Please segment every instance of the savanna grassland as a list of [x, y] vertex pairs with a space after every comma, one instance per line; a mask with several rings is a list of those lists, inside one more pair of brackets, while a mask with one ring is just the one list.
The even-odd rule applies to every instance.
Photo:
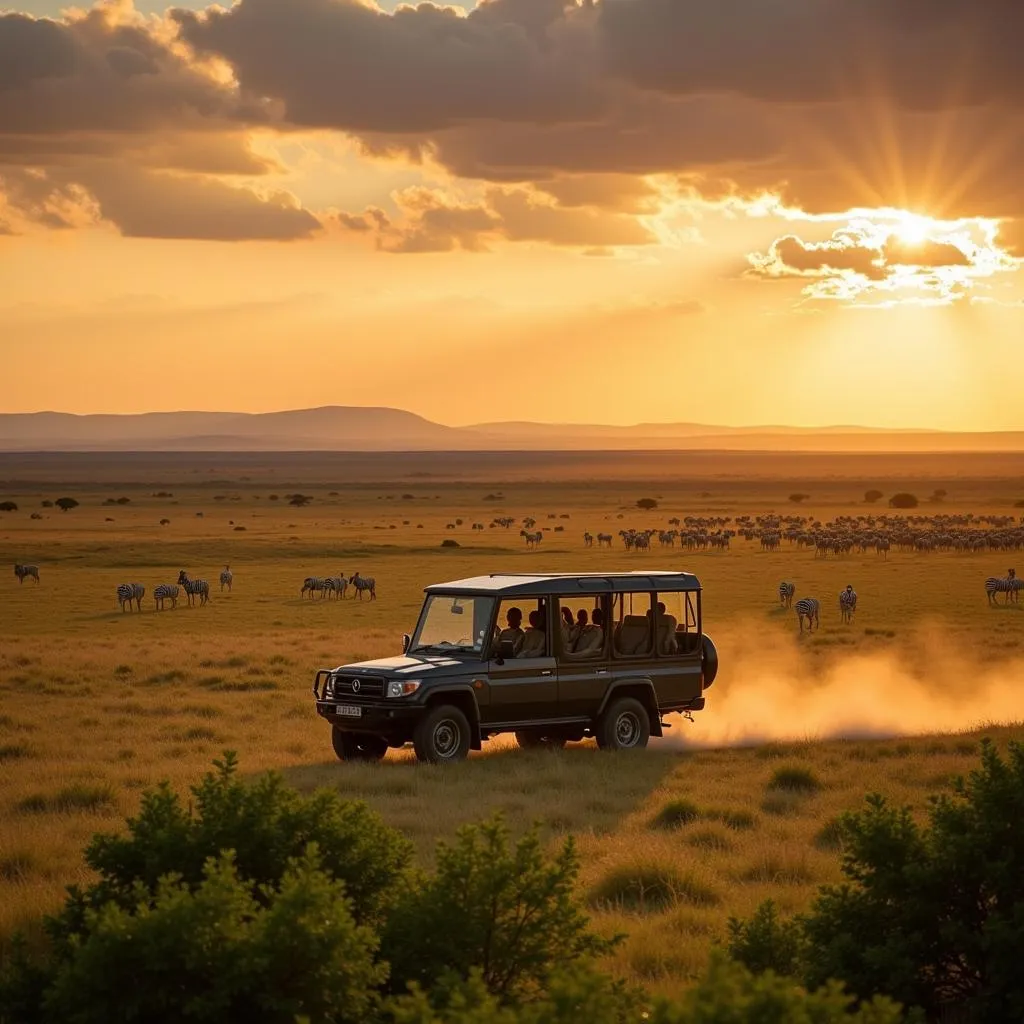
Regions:
[[[916, 511], [1010, 514], [1024, 493], [1024, 461], [1016, 456], [859, 456], [639, 453], [242, 456], [219, 454], [0, 456], [0, 497], [19, 508], [0, 517], [0, 778], [0, 937], [56, 905], [66, 884], [84, 879], [80, 850], [93, 832], [118, 828], [145, 790], [165, 778], [184, 791], [225, 747], [236, 750], [248, 774], [275, 767], [300, 788], [326, 785], [368, 802], [413, 839], [423, 860], [460, 824], [502, 810], [516, 830], [539, 818], [552, 838], [573, 833], [584, 857], [583, 884], [601, 930], [628, 933], [612, 968], [665, 993], [699, 971], [730, 915], [746, 915], [769, 895], [788, 913], [806, 907], [817, 886], [840, 877], [833, 819], [873, 790], [920, 810], [958, 774], [973, 768], [980, 735], [1024, 738], [1024, 715], [1024, 604], [988, 608], [981, 583], [1014, 563], [1016, 554], [870, 554], [823, 560], [788, 546], [773, 554], [735, 537], [729, 552], [626, 551], [583, 548], [582, 534], [664, 526], [670, 517], [800, 512], [821, 519], [865, 513], [864, 490], [949, 491], [944, 503]], [[454, 768], [421, 767], [403, 750], [372, 766], [337, 762], [309, 694], [315, 669], [396, 652], [415, 619], [425, 584], [488, 572], [621, 570], [644, 566], [692, 569], [704, 583], [704, 626], [719, 642], [723, 667], [695, 724], [676, 720], [666, 738], [633, 755], [604, 754], [585, 742], [557, 754], [521, 751], [502, 741]], [[377, 578], [378, 601], [301, 599], [304, 576], [354, 574]], [[155, 612], [151, 592], [183, 569], [212, 582], [209, 606]], [[778, 609], [777, 585], [784, 578], [822, 601], [821, 632], [799, 639], [794, 613]], [[527, 550], [517, 530], [485, 527], [501, 515], [533, 517], [546, 532], [538, 550]], [[114, 590], [123, 581], [146, 585], [143, 613], [119, 611]], [[859, 608], [851, 626], [840, 625], [836, 595], [848, 581], [859, 591]], [[41, 581], [19, 584], [10, 569], [16, 561], [39, 564]], [[67, 495], [81, 504], [67, 513], [40, 504]], [[221, 593], [216, 578], [226, 563], [234, 573], [233, 591]], [[286, 494], [312, 495], [307, 508], [289, 507]], [[635, 509], [641, 496], [659, 500], [651, 513]], [[786, 500], [796, 490], [811, 495], [799, 508]]]

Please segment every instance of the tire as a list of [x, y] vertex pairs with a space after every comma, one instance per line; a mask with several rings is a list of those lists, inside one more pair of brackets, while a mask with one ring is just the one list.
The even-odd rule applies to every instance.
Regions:
[[414, 748], [418, 760], [435, 764], [462, 761], [467, 757], [471, 743], [471, 726], [466, 716], [458, 707], [451, 705], [439, 705], [430, 709], [415, 727], [413, 735]]
[[612, 701], [602, 716], [595, 731], [597, 741], [599, 748], [614, 750], [637, 749], [646, 747], [650, 736], [650, 720], [647, 710], [639, 700], [631, 697], [622, 697]]
[[514, 733], [519, 747], [523, 749], [536, 749], [559, 750], [566, 746], [567, 740], [564, 736], [548, 735], [538, 731], [530, 730], [521, 730]]
[[388, 744], [384, 738], [373, 735], [352, 733], [342, 730], [335, 726], [332, 730], [332, 744], [335, 752], [339, 759], [345, 761], [379, 761], [386, 755]]

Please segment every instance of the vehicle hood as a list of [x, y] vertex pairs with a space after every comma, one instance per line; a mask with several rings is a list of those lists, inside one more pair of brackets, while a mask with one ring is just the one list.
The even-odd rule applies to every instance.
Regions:
[[405, 655], [359, 662], [340, 666], [333, 671], [340, 673], [356, 675], [383, 675], [396, 678], [413, 677], [434, 674], [450, 675], [454, 673], [479, 671], [481, 660], [472, 656], [454, 657], [443, 654], [429, 654]]

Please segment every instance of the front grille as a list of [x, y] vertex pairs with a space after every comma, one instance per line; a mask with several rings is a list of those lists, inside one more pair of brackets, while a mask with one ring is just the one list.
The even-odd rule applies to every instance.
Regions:
[[385, 693], [385, 681], [382, 677], [334, 675], [331, 680], [333, 693], [335, 698], [344, 697], [362, 698], [383, 697]]

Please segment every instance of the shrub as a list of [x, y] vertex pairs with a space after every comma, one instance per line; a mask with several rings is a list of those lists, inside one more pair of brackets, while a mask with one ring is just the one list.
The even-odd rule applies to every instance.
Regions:
[[658, 508], [658, 501], [655, 499], [647, 497], [636, 500], [636, 506], [639, 508], [645, 510], [652, 510]]
[[730, 958], [756, 973], [772, 970], [778, 975], [791, 976], [796, 975], [800, 967], [802, 947], [802, 932], [798, 921], [783, 922], [779, 920], [774, 902], [768, 899], [762, 903], [747, 922], [734, 917], [729, 917], [727, 950]]
[[0, 511], [5, 512], [13, 512], [18, 511], [18, 505], [12, 501], [4, 501], [0, 503]]
[[289, 505], [297, 507], [302, 507], [309, 504], [313, 500], [312, 496], [309, 496], [301, 494], [294, 494], [289, 497]]
[[76, 499], [69, 497], [62, 497], [55, 500], [55, 505], [65, 512], [71, 509], [78, 507], [79, 503]]
[[809, 494], [798, 492], [796, 492], [789, 495], [789, 501], [796, 503], [800, 503], [810, 498]]
[[460, 829], [453, 844], [438, 844], [435, 875], [409, 890], [390, 915], [382, 934], [382, 956], [392, 965], [391, 991], [402, 992], [410, 982], [425, 983], [454, 976], [466, 979], [475, 968], [488, 990], [502, 1002], [516, 1002], [538, 994], [554, 972], [610, 951], [617, 941], [598, 938], [587, 930], [588, 920], [573, 896], [580, 865], [571, 837], [551, 861], [545, 857], [536, 825], [511, 848], [507, 829], [499, 815], [489, 822]]
[[46, 508], [50, 508], [54, 507], [54, 502], [50, 500], [43, 500], [41, 503], [41, 507]]
[[454, 539], [449, 538], [442, 541], [440, 546], [443, 548], [459, 548], [461, 545]]
[[681, 874], [673, 867], [648, 862], [635, 865], [624, 865], [612, 870], [591, 893], [591, 901], [598, 906], [613, 905], [624, 910], [647, 912], [657, 912], [680, 902], [700, 906], [713, 905], [720, 901], [718, 895], [707, 885], [689, 874]]
[[880, 993], [923, 1008], [931, 1020], [946, 1016], [994, 1023], [1024, 1020], [1024, 981], [1019, 968], [1024, 933], [1024, 744], [1011, 742], [1005, 761], [989, 740], [983, 740], [980, 769], [954, 781], [953, 793], [933, 799], [925, 825], [916, 823], [909, 808], [893, 808], [880, 795], [869, 796], [865, 810], [843, 817], [844, 885], [823, 887], [804, 925], [808, 948], [806, 979], [812, 985], [830, 977], [840, 978], [861, 998]]
[[870, 489], [864, 493], [864, 501], [867, 503], [874, 503], [881, 499], [884, 496], [882, 491], [875, 489]]
[[821, 789], [821, 783], [810, 769], [802, 766], [787, 766], [778, 769], [773, 775], [768, 785], [768, 789], [781, 790], [794, 793], [808, 794], [816, 792]]
[[686, 799], [678, 799], [666, 804], [658, 813], [652, 822], [653, 827], [671, 829], [689, 824], [698, 819], [700, 813], [696, 805]]
[[916, 508], [919, 502], [916, 496], [908, 492], [901, 492], [893, 495], [890, 499], [888, 503], [890, 507], [897, 508]]

